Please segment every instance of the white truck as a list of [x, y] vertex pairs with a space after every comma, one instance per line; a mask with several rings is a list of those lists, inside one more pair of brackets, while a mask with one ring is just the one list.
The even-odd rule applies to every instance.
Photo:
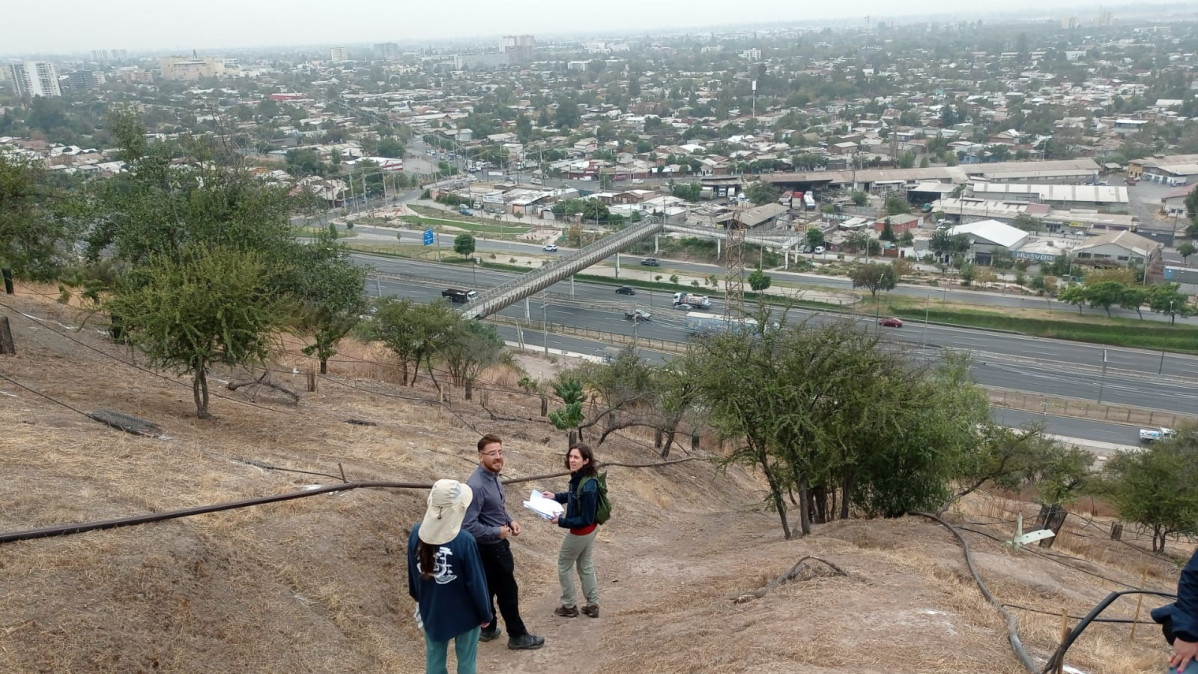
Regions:
[[1175, 430], [1164, 427], [1157, 428], [1143, 428], [1139, 430], [1139, 434], [1140, 442], [1146, 444], [1150, 444], [1156, 441], [1169, 439], [1175, 437]]
[[686, 304], [697, 309], [706, 309], [711, 307], [711, 302], [708, 297], [684, 292], [679, 292], [673, 294], [673, 302], [675, 306], [682, 304]]
[[720, 333], [727, 331], [735, 331], [741, 329], [756, 332], [758, 323], [754, 318], [745, 318], [743, 322], [731, 321], [724, 315], [699, 312], [687, 312], [685, 319], [685, 330], [692, 335], [706, 335]]

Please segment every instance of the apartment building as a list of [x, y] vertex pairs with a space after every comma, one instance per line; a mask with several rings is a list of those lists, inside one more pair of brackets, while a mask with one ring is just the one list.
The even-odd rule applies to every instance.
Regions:
[[62, 95], [58, 79], [57, 69], [53, 64], [45, 62], [19, 62], [9, 65], [9, 79], [13, 82], [16, 95], [24, 97], [42, 96], [47, 97], [58, 97]]

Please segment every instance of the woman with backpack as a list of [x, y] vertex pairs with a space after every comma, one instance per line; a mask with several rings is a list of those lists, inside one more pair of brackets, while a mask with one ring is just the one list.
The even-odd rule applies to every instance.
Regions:
[[553, 612], [560, 617], [577, 617], [581, 611], [577, 606], [572, 569], [576, 565], [586, 603], [581, 609], [582, 613], [592, 618], [599, 618], [598, 586], [592, 559], [592, 553], [599, 526], [598, 515], [600, 496], [600, 483], [593, 451], [585, 444], [579, 444], [569, 448], [564, 465], [572, 473], [567, 492], [555, 493], [546, 491], [541, 494], [566, 506], [564, 514], [553, 519], [558, 526], [568, 529], [559, 554], [558, 567], [562, 604]]

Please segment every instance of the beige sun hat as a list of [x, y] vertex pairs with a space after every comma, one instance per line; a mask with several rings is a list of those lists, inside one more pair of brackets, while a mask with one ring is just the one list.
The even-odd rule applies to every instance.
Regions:
[[443, 479], [435, 482], [428, 498], [428, 508], [419, 529], [418, 536], [421, 541], [431, 545], [442, 545], [451, 541], [458, 535], [467, 509], [472, 501], [473, 493], [469, 486], [455, 480]]

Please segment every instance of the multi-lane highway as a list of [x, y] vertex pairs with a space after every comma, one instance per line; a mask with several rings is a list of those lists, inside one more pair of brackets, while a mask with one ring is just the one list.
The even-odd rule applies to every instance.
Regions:
[[[907, 322], [903, 328], [885, 328], [875, 325], [872, 318], [850, 317], [927, 357], [934, 357], [942, 347], [972, 352], [975, 378], [984, 385], [1109, 403], [1139, 406], [1186, 414], [1198, 414], [1198, 358], [1173, 354], [1161, 353], [937, 325]], [[684, 342], [688, 339], [683, 326], [683, 313], [672, 308], [670, 293], [640, 290], [632, 297], [616, 294], [610, 285], [563, 281], [536, 296], [505, 309], [501, 314], [524, 322], [528, 329], [538, 329], [545, 322], [645, 338]], [[368, 283], [368, 292], [431, 301], [446, 287], [488, 288], [512, 277], [510, 273], [453, 265], [441, 265], [398, 259], [361, 256], [361, 260], [379, 270], [380, 276]], [[845, 316], [800, 309], [790, 311], [787, 321], [846, 320]], [[634, 305], [652, 313], [652, 320], [635, 324], [623, 318], [623, 312]], [[572, 349], [585, 353], [598, 352], [602, 347], [591, 341], [586, 348]], [[711, 312], [720, 313], [724, 309], [717, 295]], [[550, 334], [550, 342], [560, 337]]]
[[[938, 302], [952, 302], [996, 308], [1022, 308], [1047, 310], [1051, 312], [1077, 312], [1077, 306], [1065, 304], [1047, 297], [1024, 296], [1013, 293], [998, 293], [903, 284], [890, 291], [893, 295], [923, 299], [933, 309]], [[852, 290], [851, 280], [843, 277], [772, 270], [768, 273], [779, 282], [848, 291]], [[398, 233], [400, 241], [406, 244], [420, 244], [422, 232], [360, 226], [355, 229], [368, 240], [374, 238], [395, 242]], [[478, 239], [476, 245], [479, 253], [540, 253], [540, 246], [523, 243]], [[670, 270], [701, 275], [722, 274], [722, 268], [711, 264], [670, 260], [666, 264]], [[622, 273], [633, 279], [649, 280], [661, 271], [651, 268], [642, 268], [635, 264], [641, 256], [621, 255]], [[1139, 319], [1139, 314], [1134, 310], [1112, 307], [1111, 316]], [[1170, 316], [1144, 311], [1143, 321], [1168, 322]], [[1198, 324], [1198, 316], [1176, 318], [1177, 323]], [[443, 245], [451, 247], [452, 236], [442, 235]], [[562, 247], [561, 254], [569, 253], [569, 249]], [[1088, 313], [1096, 310], [1082, 309]], [[615, 263], [612, 257], [608, 263]]]

